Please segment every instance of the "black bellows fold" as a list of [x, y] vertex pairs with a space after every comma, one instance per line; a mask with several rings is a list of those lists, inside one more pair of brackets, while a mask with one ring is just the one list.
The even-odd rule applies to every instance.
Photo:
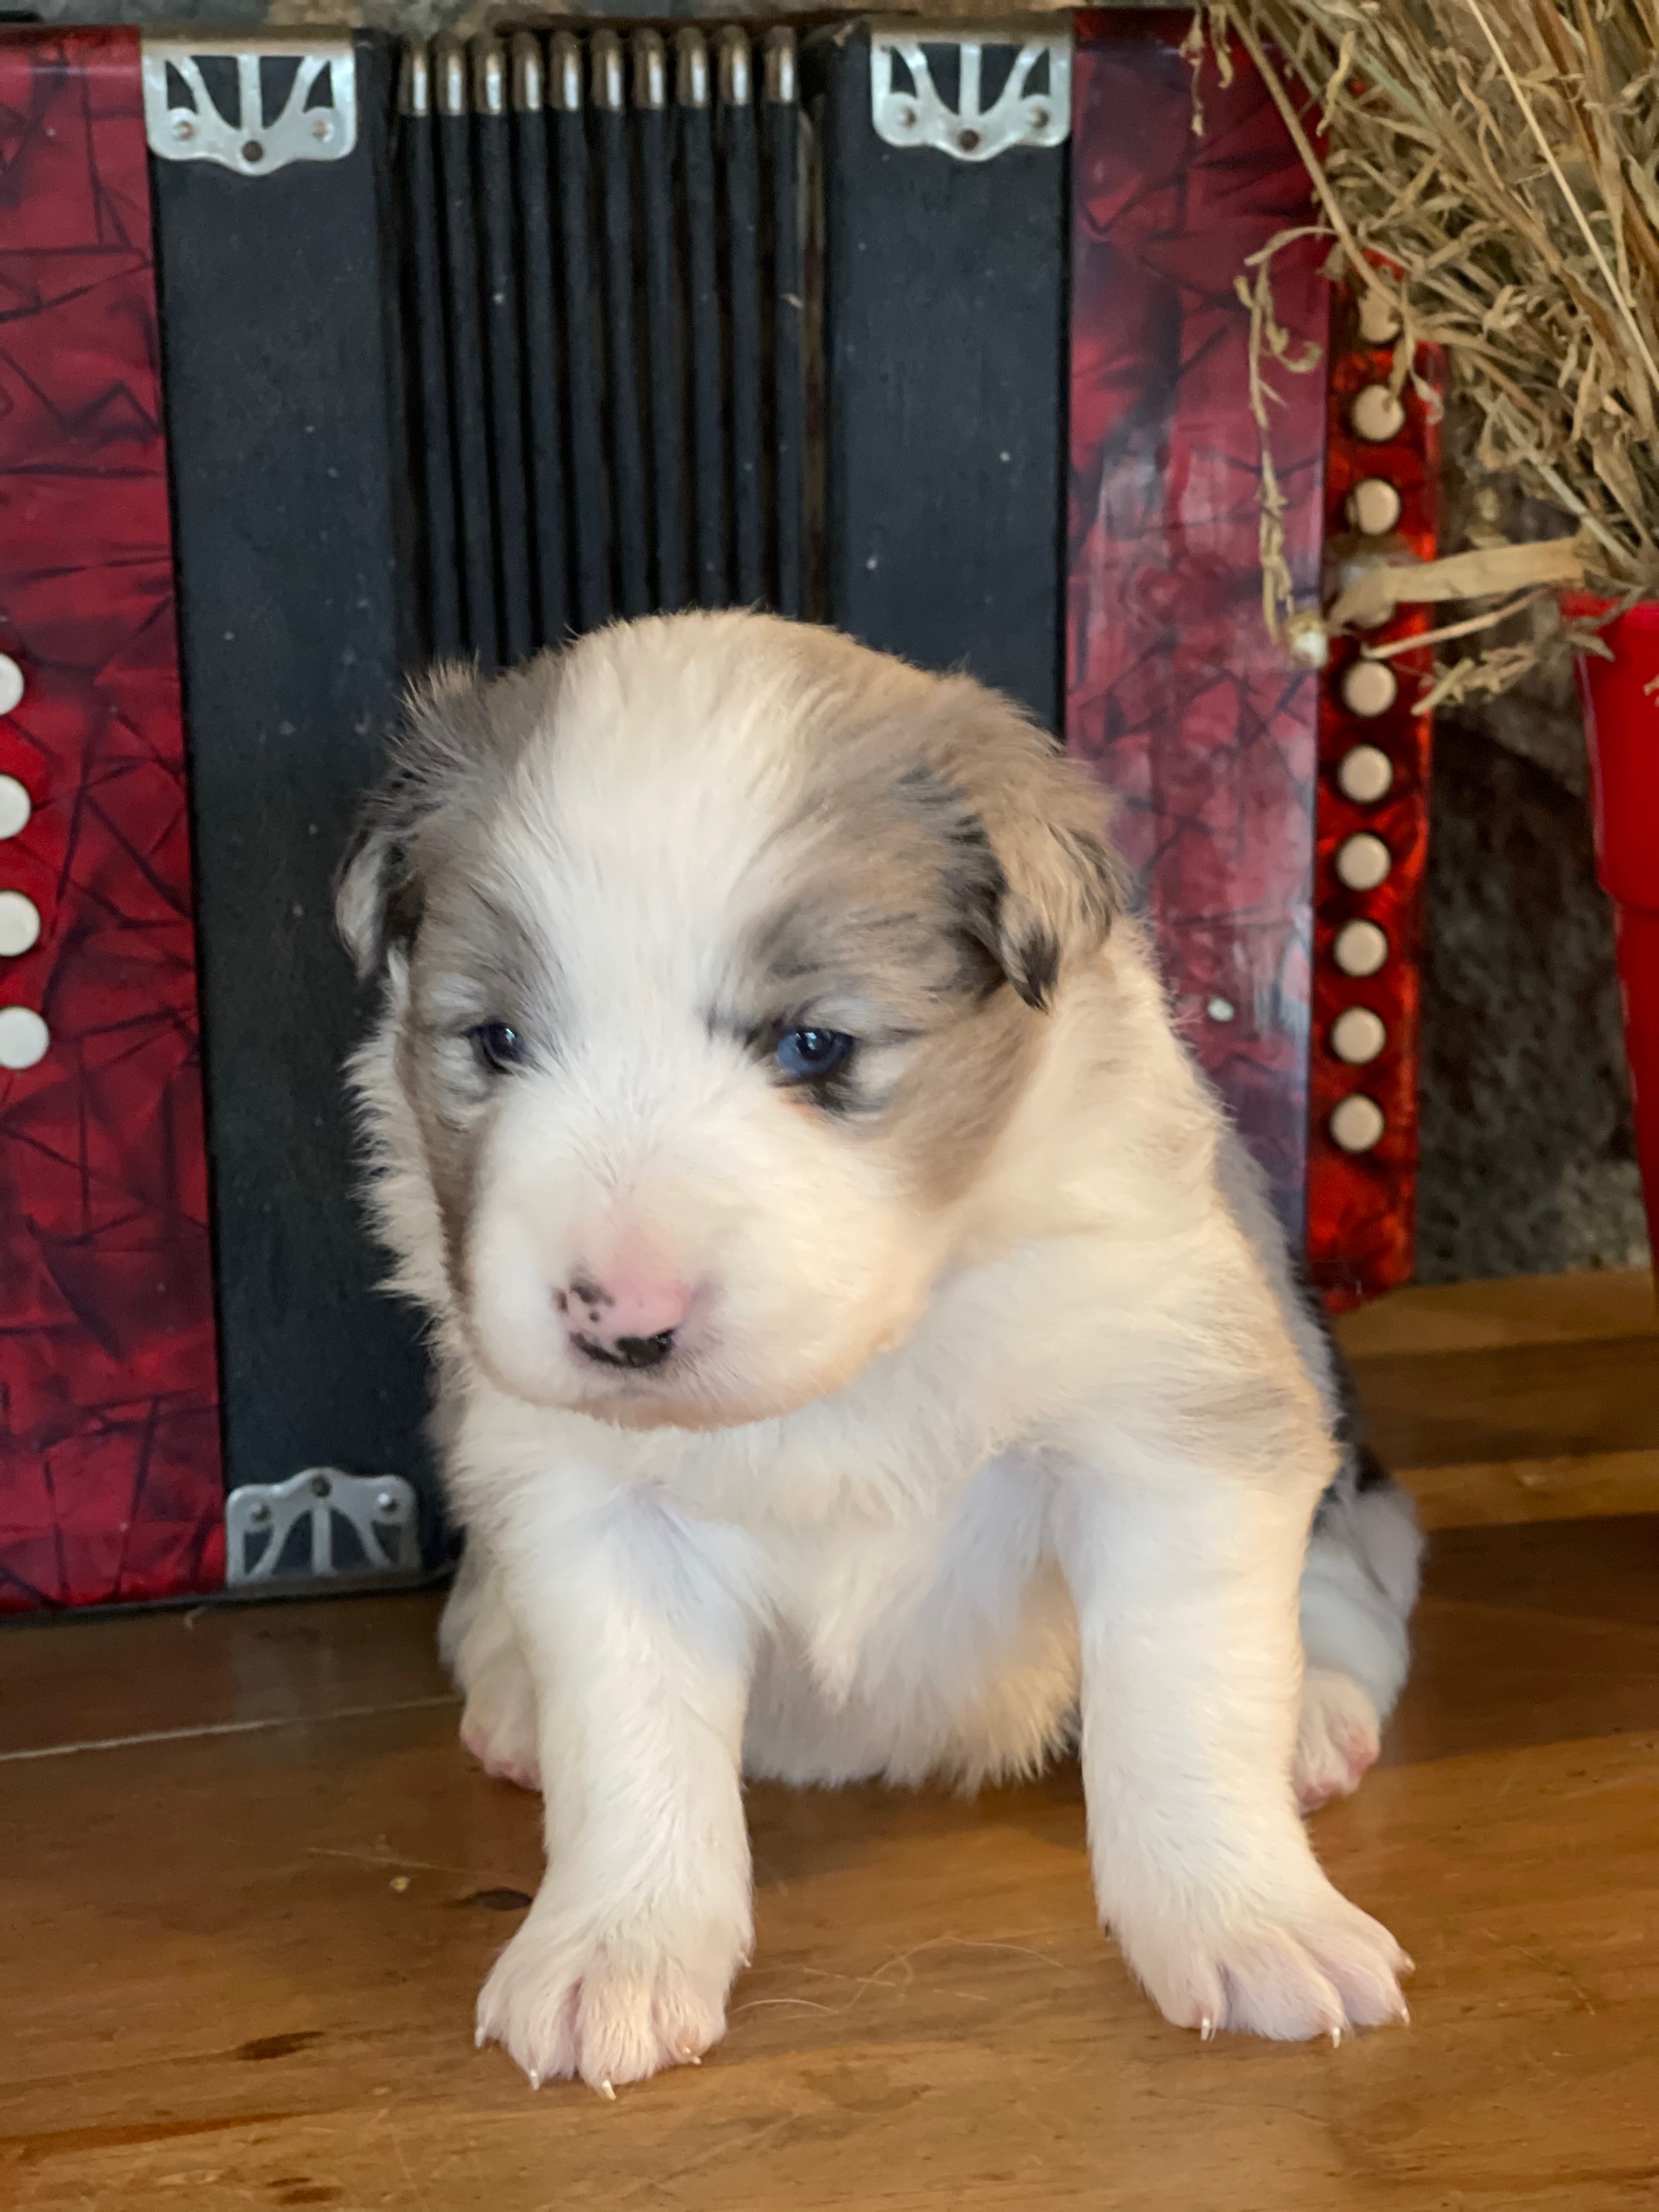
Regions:
[[672, 56], [658, 32], [595, 29], [405, 46], [398, 152], [408, 330], [411, 469], [426, 642], [434, 653], [476, 656], [486, 672], [617, 617], [692, 605], [765, 605], [794, 616], [805, 610], [802, 140], [793, 33], [774, 30], [757, 55], [741, 31], [679, 33]]

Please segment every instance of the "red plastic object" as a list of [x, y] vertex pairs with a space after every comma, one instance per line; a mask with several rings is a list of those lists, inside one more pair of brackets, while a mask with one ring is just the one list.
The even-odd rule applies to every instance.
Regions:
[[[1615, 907], [1616, 938], [1638, 1149], [1651, 1245], [1659, 1259], [1659, 602], [1645, 600], [1618, 617], [1601, 633], [1613, 658], [1580, 655], [1577, 668], [1591, 766], [1599, 878]], [[1571, 618], [1604, 613], [1607, 603], [1569, 594], [1562, 610]]]
[[[1414, 1271], [1423, 888], [1428, 842], [1431, 719], [1417, 712], [1432, 651], [1405, 652], [1389, 661], [1400, 685], [1394, 706], [1380, 716], [1356, 716], [1343, 705], [1342, 681], [1364, 649], [1422, 635], [1432, 626], [1432, 609], [1407, 605], [1387, 625], [1334, 644], [1321, 698], [1310, 1109], [1308, 1255], [1310, 1274], [1338, 1310], [1409, 1281]], [[1389, 380], [1395, 349], [1364, 345], [1346, 298], [1337, 316], [1330, 383], [1326, 489], [1328, 542], [1357, 544], [1346, 506], [1358, 483], [1381, 478], [1399, 493], [1401, 510], [1389, 546], [1419, 560], [1432, 559], [1437, 548], [1440, 434], [1432, 410], [1410, 384], [1401, 395], [1405, 418], [1397, 436], [1382, 443], [1358, 438], [1348, 420], [1354, 397], [1364, 386]], [[1337, 968], [1333, 948], [1343, 925], [1361, 918], [1378, 923], [1388, 939], [1388, 958], [1375, 976], [1355, 980]], [[1359, 744], [1383, 751], [1394, 772], [1388, 794], [1377, 804], [1358, 804], [1344, 794], [1336, 774], [1346, 753]], [[1365, 832], [1381, 837], [1391, 857], [1388, 879], [1370, 891], [1347, 889], [1336, 873], [1335, 855], [1347, 838]], [[1335, 1022], [1349, 1007], [1364, 1007], [1379, 1016], [1386, 1041], [1378, 1057], [1360, 1067], [1344, 1063], [1331, 1048]], [[1374, 1101], [1384, 1118], [1382, 1138], [1367, 1152], [1344, 1152], [1329, 1133], [1332, 1110], [1355, 1093]], [[1431, 388], [1443, 381], [1443, 356], [1424, 348], [1416, 367]]]
[[0, 964], [0, 1003], [43, 1013], [52, 1042], [36, 1066], [0, 1078], [0, 1608], [164, 1598], [217, 1587], [223, 1582], [222, 1492], [188, 830], [148, 173], [137, 33], [113, 30], [0, 32], [0, 640], [26, 678], [22, 702], [0, 725], [0, 770], [26, 786], [34, 811], [21, 833], [0, 843], [0, 884], [27, 893], [44, 921], [36, 947]]
[[[1242, 52], [1227, 87], [1205, 65], [1203, 135], [1194, 135], [1192, 73], [1179, 51], [1191, 18], [1126, 11], [1079, 15], [1073, 65], [1073, 210], [1066, 728], [1069, 750], [1097, 764], [1119, 800], [1115, 834], [1138, 874], [1179, 1022], [1270, 1177], [1283, 1219], [1301, 1236], [1305, 1189], [1317, 678], [1271, 641], [1263, 623], [1258, 544], [1259, 434], [1249, 407], [1248, 315], [1234, 289], [1249, 255], [1315, 216], [1310, 180], [1269, 92]], [[1299, 593], [1311, 605], [1318, 589], [1325, 442], [1323, 369], [1299, 376], [1274, 370], [1274, 457], [1285, 500], [1285, 550]], [[1274, 261], [1275, 306], [1295, 344], [1325, 343], [1328, 307], [1322, 244], [1304, 237]]]

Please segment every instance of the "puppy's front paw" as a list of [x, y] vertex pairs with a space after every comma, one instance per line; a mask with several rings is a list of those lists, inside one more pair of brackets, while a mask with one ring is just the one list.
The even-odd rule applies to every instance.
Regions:
[[1304, 1676], [1293, 1771], [1298, 1802], [1304, 1813], [1313, 1810], [1333, 1797], [1352, 1794], [1378, 1755], [1380, 1734], [1376, 1709], [1367, 1692], [1350, 1676], [1337, 1670], [1310, 1668]]
[[1186, 1919], [1167, 1918], [1117, 1929], [1127, 1960], [1170, 2021], [1209, 2036], [1224, 2028], [1291, 2041], [1324, 2036], [1339, 2040], [1344, 2029], [1404, 2021], [1409, 2018], [1398, 1981], [1412, 1964], [1388, 1930], [1346, 1899], [1310, 1865], [1309, 1875], [1285, 1895], [1200, 1904]]
[[676, 2064], [694, 2063], [724, 2034], [726, 1995], [742, 1960], [746, 1934], [690, 1923], [677, 1929], [653, 1922], [599, 1929], [556, 1913], [532, 1914], [496, 1962], [481, 1992], [477, 2010], [477, 2041], [501, 2043], [536, 2086], [553, 2077], [579, 2077], [603, 2094]]

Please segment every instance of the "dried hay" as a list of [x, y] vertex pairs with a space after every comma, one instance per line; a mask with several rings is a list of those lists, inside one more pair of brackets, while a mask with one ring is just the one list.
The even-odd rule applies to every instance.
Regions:
[[[1478, 423], [1474, 465], [1552, 504], [1571, 537], [1549, 547], [1488, 545], [1424, 568], [1401, 597], [1504, 600], [1435, 635], [1442, 640], [1481, 634], [1580, 575], [1589, 589], [1623, 603], [1659, 592], [1659, 0], [1200, 0], [1188, 49], [1195, 64], [1195, 127], [1202, 128], [1200, 64], [1206, 45], [1224, 77], [1230, 33], [1261, 68], [1310, 167], [1335, 265], [1398, 319], [1394, 388], [1409, 380], [1420, 343], [1445, 348], [1454, 388]], [[1252, 400], [1268, 452], [1271, 361], [1293, 368], [1271, 313], [1270, 262], [1287, 234], [1259, 256], [1238, 287], [1252, 314]], [[1536, 661], [1534, 644], [1502, 643], [1440, 670], [1433, 696], [1452, 700], [1502, 690]], [[1261, 488], [1264, 598], [1271, 626], [1285, 635], [1291, 611], [1270, 457]], [[1308, 97], [1298, 103], [1265, 61], [1271, 46]]]

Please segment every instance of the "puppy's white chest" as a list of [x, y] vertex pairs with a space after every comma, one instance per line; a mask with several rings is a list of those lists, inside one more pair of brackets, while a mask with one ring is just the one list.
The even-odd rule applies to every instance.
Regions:
[[849, 1513], [826, 1526], [779, 1528], [765, 1542], [778, 1620], [827, 1695], [844, 1696], [914, 1690], [935, 1678], [965, 1685], [994, 1667], [1020, 1620], [1025, 1592], [1047, 1557], [1047, 1479], [1040, 1462], [1026, 1455], [994, 1456], [948, 1492], [885, 1516]]
[[1077, 1634], [1070, 1596], [1048, 1541], [1048, 1477], [1040, 1460], [1013, 1455], [992, 1459], [935, 1505], [879, 1524], [866, 1517], [773, 1536], [765, 1545], [775, 1610], [758, 1660], [744, 1747], [750, 1771], [798, 1783], [836, 1783], [879, 1773], [908, 1784], [945, 1772], [974, 1782], [1037, 1765], [1064, 1737], [1076, 1699]]

